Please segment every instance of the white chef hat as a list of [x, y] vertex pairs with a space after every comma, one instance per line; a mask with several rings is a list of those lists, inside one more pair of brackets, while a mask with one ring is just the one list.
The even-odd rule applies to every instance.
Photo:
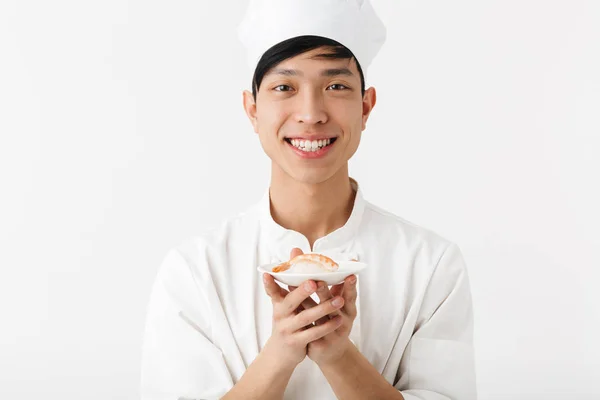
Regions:
[[238, 37], [247, 50], [247, 62], [253, 73], [263, 54], [274, 45], [291, 38], [306, 35], [312, 35], [324, 37], [335, 40], [349, 49], [355, 56], [358, 61], [365, 76], [367, 69], [385, 41], [386, 37], [386, 29], [368, 0], [250, 0], [246, 14], [238, 28]]

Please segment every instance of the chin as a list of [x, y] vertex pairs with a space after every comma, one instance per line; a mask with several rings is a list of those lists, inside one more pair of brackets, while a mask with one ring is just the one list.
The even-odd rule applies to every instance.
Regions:
[[307, 184], [319, 184], [325, 182], [335, 175], [335, 170], [325, 170], [322, 169], [318, 170], [313, 170], [293, 171], [289, 174], [293, 179], [299, 182]]

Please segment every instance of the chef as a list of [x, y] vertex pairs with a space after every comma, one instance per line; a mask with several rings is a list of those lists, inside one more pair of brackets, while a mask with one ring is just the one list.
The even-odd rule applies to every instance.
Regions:
[[[262, 197], [240, 214], [223, 222], [220, 227], [187, 240], [170, 250], [163, 260], [152, 289], [144, 335], [141, 377], [141, 399], [148, 400], [234, 399], [342, 399], [476, 400], [472, 302], [467, 271], [460, 247], [437, 234], [378, 207], [366, 199], [358, 182], [349, 176], [348, 162], [359, 146], [361, 135], [377, 99], [374, 87], [365, 88], [366, 71], [385, 40], [386, 30], [368, 0], [252, 0], [238, 31], [252, 72], [251, 89], [243, 93], [243, 105], [251, 125], [272, 165], [270, 184]], [[369, 267], [331, 287], [314, 280], [307, 280], [297, 287], [288, 287], [257, 271], [257, 266], [282, 262], [304, 253], [319, 253], [338, 260], [356, 259]]]

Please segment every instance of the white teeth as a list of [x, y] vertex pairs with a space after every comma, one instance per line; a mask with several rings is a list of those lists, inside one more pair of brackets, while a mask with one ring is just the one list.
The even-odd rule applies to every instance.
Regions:
[[290, 141], [293, 146], [298, 148], [306, 152], [313, 152], [319, 150], [327, 145], [331, 144], [331, 139], [321, 140], [313, 140], [313, 141], [297, 139], [291, 139]]

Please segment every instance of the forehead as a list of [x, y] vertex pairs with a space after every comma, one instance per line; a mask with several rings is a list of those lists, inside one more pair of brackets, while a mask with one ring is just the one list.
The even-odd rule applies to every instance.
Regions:
[[282, 61], [273, 67], [265, 74], [265, 78], [271, 77], [272, 78], [284, 76], [296, 76], [301, 77], [317, 75], [323, 77], [342, 76], [359, 79], [359, 72], [354, 59], [348, 58], [331, 58], [326, 56], [333, 53], [330, 49], [322, 48], [317, 48]]

